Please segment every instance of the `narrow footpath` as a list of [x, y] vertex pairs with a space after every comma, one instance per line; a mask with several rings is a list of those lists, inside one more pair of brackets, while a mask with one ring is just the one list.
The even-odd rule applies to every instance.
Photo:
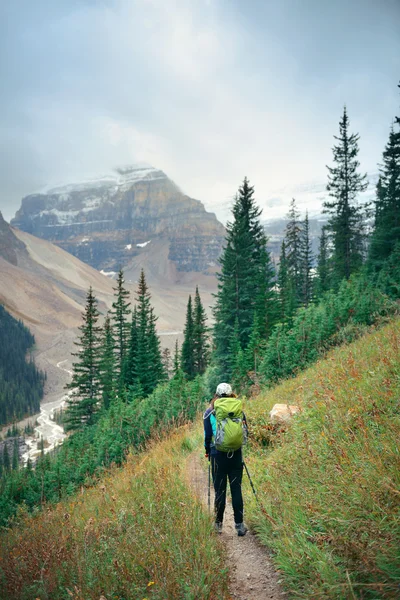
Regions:
[[[233, 600], [280, 600], [289, 598], [278, 583], [279, 575], [274, 568], [268, 556], [267, 550], [260, 544], [254, 534], [249, 531], [244, 537], [238, 537], [234, 527], [233, 510], [229, 499], [224, 518], [223, 532], [219, 536], [226, 548], [227, 561], [230, 568], [230, 595]], [[187, 463], [187, 475], [188, 481], [195, 494], [208, 507], [208, 477], [202, 466], [198, 451], [191, 453]], [[211, 510], [213, 510], [214, 495], [211, 484]], [[226, 495], [229, 498], [230, 491]]]

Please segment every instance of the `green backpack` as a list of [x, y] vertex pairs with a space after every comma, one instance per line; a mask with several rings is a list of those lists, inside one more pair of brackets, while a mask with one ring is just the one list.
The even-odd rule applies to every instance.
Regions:
[[216, 420], [216, 432], [214, 442], [216, 449], [220, 451], [227, 452], [237, 450], [246, 442], [246, 431], [243, 419], [242, 403], [240, 399], [229, 397], [216, 399], [214, 403], [214, 408]]

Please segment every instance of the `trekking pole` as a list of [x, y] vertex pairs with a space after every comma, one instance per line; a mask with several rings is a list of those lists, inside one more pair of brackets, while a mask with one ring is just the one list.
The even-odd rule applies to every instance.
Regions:
[[268, 514], [265, 508], [261, 504], [256, 493], [250, 474], [248, 469], [247, 466], [243, 460], [242, 462], [243, 466], [244, 466], [250, 482], [251, 486], [253, 492], [258, 506], [260, 510], [269, 521], [276, 527], [277, 525], [276, 521], [273, 518], [273, 517]]
[[256, 499], [258, 505], [260, 505], [255, 489], [253, 483], [248, 469], [246, 464], [243, 459], [242, 463], [245, 469], [249, 479], [251, 486], [253, 492]]
[[210, 492], [211, 484], [211, 464], [209, 459], [208, 474], [208, 508], [210, 513], [211, 511], [211, 490]]

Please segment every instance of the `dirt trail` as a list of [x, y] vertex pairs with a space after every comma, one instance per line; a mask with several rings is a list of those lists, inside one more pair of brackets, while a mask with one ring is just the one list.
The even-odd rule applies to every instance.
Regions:
[[[280, 600], [289, 598], [278, 583], [278, 576], [268, 556], [266, 549], [260, 545], [255, 536], [250, 531], [243, 537], [238, 537], [234, 527], [233, 510], [229, 500], [225, 512], [223, 531], [220, 538], [226, 546], [227, 558], [228, 563], [231, 567], [230, 578], [230, 593], [232, 600]], [[190, 485], [196, 494], [207, 507], [208, 501], [208, 482], [207, 475], [202, 466], [198, 451], [190, 455], [187, 465], [187, 474]], [[213, 488], [211, 494], [211, 510], [213, 506]]]

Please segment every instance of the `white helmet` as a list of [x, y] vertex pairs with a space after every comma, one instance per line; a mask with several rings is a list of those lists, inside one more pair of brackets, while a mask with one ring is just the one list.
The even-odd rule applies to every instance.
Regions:
[[232, 389], [229, 383], [220, 383], [217, 387], [216, 391], [216, 395], [221, 397], [224, 396], [230, 396], [232, 393]]

